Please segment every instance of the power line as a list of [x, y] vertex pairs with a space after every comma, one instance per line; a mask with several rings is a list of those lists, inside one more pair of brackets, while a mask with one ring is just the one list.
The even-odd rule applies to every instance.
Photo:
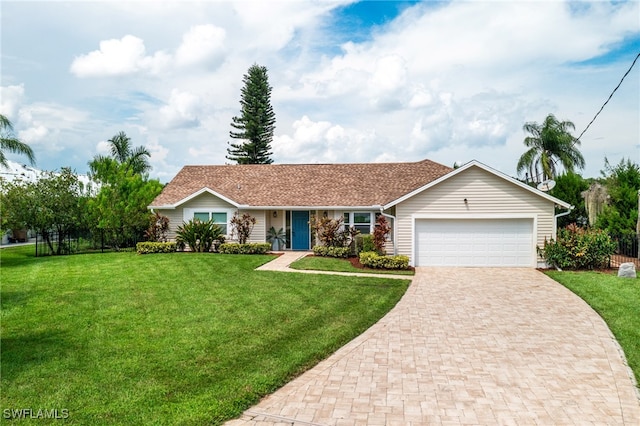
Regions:
[[619, 88], [626, 77], [630, 72], [634, 66], [640, 56], [640, 51], [633, 61], [629, 68], [622, 77], [620, 81], [617, 85], [613, 90], [607, 99], [593, 118], [579, 136], [575, 139], [574, 144], [575, 145], [589, 128], [603, 110], [604, 108], [611, 99], [614, 94]]

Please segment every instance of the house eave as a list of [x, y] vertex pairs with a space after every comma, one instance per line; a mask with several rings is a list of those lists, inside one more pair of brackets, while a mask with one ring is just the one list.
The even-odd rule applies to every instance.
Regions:
[[477, 167], [485, 171], [503, 179], [551, 202], [558, 206], [565, 208], [571, 208], [570, 204], [523, 183], [476, 160], [473, 160], [433, 181], [383, 206], [385, 210], [390, 208], [450, 178], [459, 174], [472, 167]]

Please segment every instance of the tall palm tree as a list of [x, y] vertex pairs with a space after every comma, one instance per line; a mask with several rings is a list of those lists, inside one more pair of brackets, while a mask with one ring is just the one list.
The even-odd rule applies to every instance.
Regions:
[[25, 155], [28, 159], [31, 165], [35, 165], [35, 156], [33, 150], [25, 143], [14, 137], [12, 124], [6, 116], [0, 114], [0, 165], [8, 168], [8, 162], [4, 152], [7, 151], [18, 154]]
[[100, 155], [95, 156], [89, 164], [91, 170], [94, 175], [98, 175], [101, 169], [103, 171], [111, 169], [119, 164], [124, 165], [135, 174], [146, 174], [151, 168], [148, 159], [150, 155], [149, 151], [143, 146], [139, 146], [135, 148], [131, 148], [131, 140], [125, 133], [121, 131], [110, 139], [108, 141], [110, 145], [111, 157]]
[[111, 151], [112, 157], [122, 164], [127, 164], [135, 174], [142, 174], [148, 172], [151, 168], [148, 159], [150, 155], [149, 151], [142, 145], [135, 148], [131, 148], [131, 139], [122, 131], [107, 141], [111, 144]]
[[520, 158], [517, 165], [517, 171], [520, 175], [524, 171], [531, 173], [531, 178], [537, 182], [555, 177], [558, 172], [558, 162], [567, 171], [573, 172], [575, 168], [584, 169], [585, 161], [578, 148], [580, 141], [572, 136], [570, 130], [576, 129], [572, 121], [559, 121], [553, 114], [549, 114], [541, 125], [536, 122], [524, 123], [523, 130], [531, 135], [524, 139], [525, 146], [529, 148]]

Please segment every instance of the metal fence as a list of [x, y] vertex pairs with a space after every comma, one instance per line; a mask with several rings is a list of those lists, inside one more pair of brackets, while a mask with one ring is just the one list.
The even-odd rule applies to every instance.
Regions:
[[617, 248], [615, 252], [611, 257], [610, 266], [616, 268], [620, 266], [620, 264], [630, 262], [635, 264], [636, 268], [640, 268], [639, 249], [639, 241], [638, 234], [627, 234], [623, 235], [611, 235], [611, 239], [616, 242]]

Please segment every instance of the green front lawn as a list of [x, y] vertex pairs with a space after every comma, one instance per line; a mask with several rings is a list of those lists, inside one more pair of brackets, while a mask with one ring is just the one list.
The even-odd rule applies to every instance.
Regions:
[[237, 415], [368, 328], [394, 306], [406, 290], [409, 282], [400, 280], [255, 271], [256, 267], [274, 258], [266, 255], [258, 256], [185, 253], [138, 255], [131, 253], [86, 254], [61, 257], [33, 258], [33, 246], [1, 249], [1, 409], [68, 409], [68, 424], [218, 424]]
[[547, 275], [568, 288], [588, 303], [605, 321], [624, 351], [629, 365], [634, 372], [637, 382], [640, 383], [640, 279], [626, 278], [619, 278], [615, 275], [597, 272], [590, 272], [584, 271], [572, 272], [546, 271]]
[[399, 275], [414, 275], [414, 270], [388, 270], [368, 268], [362, 269], [354, 267], [349, 260], [339, 258], [315, 256], [306, 256], [292, 263], [290, 267], [294, 269], [303, 270], [331, 271], [336, 272], [348, 272], [369, 273]]

